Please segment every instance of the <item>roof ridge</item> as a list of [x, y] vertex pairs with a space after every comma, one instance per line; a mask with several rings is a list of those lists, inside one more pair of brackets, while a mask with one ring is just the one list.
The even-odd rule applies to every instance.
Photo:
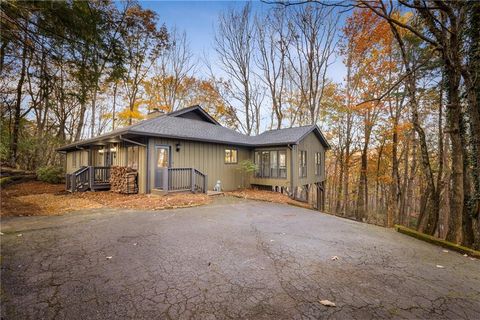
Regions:
[[302, 128], [309, 127], [313, 127], [318, 125], [315, 124], [312, 124], [308, 125], [304, 125], [291, 127], [276, 129], [265, 130], [265, 131], [260, 134], [262, 134], [266, 132], [278, 131], [290, 129]]

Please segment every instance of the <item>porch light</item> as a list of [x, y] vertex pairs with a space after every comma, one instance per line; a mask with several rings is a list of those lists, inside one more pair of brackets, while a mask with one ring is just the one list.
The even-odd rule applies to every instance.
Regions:
[[112, 147], [111, 149], [110, 147], [110, 152], [116, 152], [117, 150], [117, 148], [116, 147]]
[[177, 143], [176, 146], [176, 151], [179, 152], [181, 148], [181, 144], [179, 143]]

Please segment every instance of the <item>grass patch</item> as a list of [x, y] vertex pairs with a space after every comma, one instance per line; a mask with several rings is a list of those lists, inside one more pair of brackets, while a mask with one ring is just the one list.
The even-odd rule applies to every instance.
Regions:
[[420, 240], [424, 241], [446, 248], [468, 255], [473, 257], [480, 258], [480, 251], [479, 251], [466, 247], [441, 239], [425, 234], [419, 232], [415, 230], [399, 225], [395, 225], [395, 229], [399, 232], [413, 237]]

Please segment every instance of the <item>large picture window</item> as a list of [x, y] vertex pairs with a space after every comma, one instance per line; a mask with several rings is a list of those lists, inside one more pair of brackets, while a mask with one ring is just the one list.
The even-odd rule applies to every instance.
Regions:
[[299, 176], [300, 178], [304, 178], [307, 177], [307, 151], [300, 151], [299, 154]]
[[286, 164], [286, 150], [271, 150], [269, 151], [255, 151], [255, 163], [257, 166], [257, 170], [254, 175], [259, 178], [274, 178], [274, 179], [287, 177]]
[[228, 164], [236, 164], [237, 162], [237, 150], [235, 149], [225, 149], [225, 163]]

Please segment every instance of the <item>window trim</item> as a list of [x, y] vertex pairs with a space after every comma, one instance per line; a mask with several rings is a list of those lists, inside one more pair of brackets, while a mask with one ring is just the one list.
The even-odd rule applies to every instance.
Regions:
[[[238, 164], [238, 150], [237, 148], [233, 148], [229, 147], [231, 148], [225, 148], [224, 151], [224, 164], [229, 164], [227, 165], [234, 164]], [[226, 155], [227, 150], [229, 150], [231, 152], [230, 157], [230, 161], [227, 162]], [[231, 151], [235, 151], [235, 161], [231, 161], [233, 157], [233, 152]]]
[[308, 176], [307, 168], [308, 166], [308, 155], [307, 150], [299, 150], [299, 178], [307, 178]]
[[321, 176], [322, 174], [321, 166], [322, 162], [322, 153], [320, 152], [316, 152], [315, 155], [315, 175], [317, 176]]

